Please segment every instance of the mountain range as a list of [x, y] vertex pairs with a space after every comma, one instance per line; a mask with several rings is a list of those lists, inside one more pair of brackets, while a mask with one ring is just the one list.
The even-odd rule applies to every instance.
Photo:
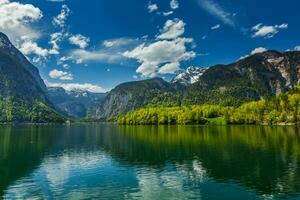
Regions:
[[185, 70], [179, 71], [172, 80], [168, 82], [161, 78], [154, 78], [145, 80], [123, 83], [117, 86], [109, 92], [105, 94], [98, 94], [80, 90], [67, 91], [62, 88], [47, 88], [39, 74], [38, 69], [31, 64], [22, 53], [13, 46], [5, 34], [0, 32], [0, 122], [62, 122], [66, 118], [79, 119], [83, 118], [104, 119], [115, 119], [118, 115], [127, 113], [129, 111], [148, 106], [173, 106], [207, 104], [213, 104], [231, 106], [238, 106], [245, 102], [266, 98], [277, 95], [290, 90], [300, 83], [300, 51], [290, 51], [286, 52], [270, 51], [255, 54], [239, 60], [231, 64], [225, 65], [217, 65], [203, 68], [195, 67], [190, 67]]
[[109, 93], [98, 110], [96, 118], [113, 118], [119, 115], [138, 108], [148, 106], [176, 106], [185, 105], [214, 104], [228, 106], [238, 106], [245, 102], [271, 97], [282, 93], [288, 91], [298, 84], [300, 84], [300, 51], [281, 52], [275, 51], [267, 51], [249, 56], [234, 63], [226, 65], [217, 65], [207, 68], [199, 68], [191, 67], [184, 71], [179, 72], [171, 82], [158, 78], [150, 79], [145, 81], [131, 82], [119, 85]]
[[48, 93], [52, 102], [53, 102], [56, 107], [57, 110], [63, 115], [70, 118], [77, 119], [86, 118], [90, 116], [95, 116], [96, 109], [98, 105], [100, 105], [103, 99], [105, 98], [106, 94], [104, 93], [93, 93], [88, 91], [82, 90], [75, 90], [67, 91], [63, 88], [59, 87], [49, 87], [48, 89]]

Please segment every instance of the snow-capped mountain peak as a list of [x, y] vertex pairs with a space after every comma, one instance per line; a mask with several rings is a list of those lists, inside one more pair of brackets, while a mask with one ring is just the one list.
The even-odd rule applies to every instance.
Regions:
[[198, 82], [199, 77], [203, 75], [204, 72], [208, 69], [207, 67], [203, 68], [192, 66], [191, 66], [186, 69], [187, 70], [182, 70], [178, 72], [174, 78], [173, 78], [171, 82], [174, 83], [179, 83], [187, 86], [188, 85], [195, 83], [197, 80]]

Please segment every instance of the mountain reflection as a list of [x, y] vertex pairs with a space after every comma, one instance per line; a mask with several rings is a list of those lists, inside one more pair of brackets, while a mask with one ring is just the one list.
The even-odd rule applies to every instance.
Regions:
[[0, 186], [1, 196], [10, 199], [21, 199], [33, 197], [69, 199], [95, 198], [118, 199], [155, 199], [159, 193], [160, 199], [218, 198], [225, 199], [242, 198], [247, 199], [298, 196], [300, 191], [300, 138], [299, 129], [294, 127], [227, 126], [208, 127], [202, 126], [119, 126], [111, 124], [90, 124], [86, 125], [62, 126], [27, 126], [13, 127], [7, 126], [1, 127], [0, 142], [0, 169], [1, 175]]

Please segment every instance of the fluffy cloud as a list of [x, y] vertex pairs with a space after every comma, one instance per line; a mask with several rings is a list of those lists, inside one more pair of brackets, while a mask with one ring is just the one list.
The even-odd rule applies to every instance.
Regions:
[[298, 47], [297, 45], [294, 49], [297, 51], [300, 51], [300, 45]]
[[[149, 45], [143, 44], [137, 47], [131, 51], [127, 51], [122, 54], [126, 57], [136, 59], [141, 64], [135, 72], [140, 73], [144, 76], [148, 77], [155, 76], [158, 71], [158, 74], [160, 70], [164, 73], [168, 72], [169, 73], [174, 73], [175, 70], [171, 71], [170, 68], [175, 69], [175, 67], [179, 62], [193, 58], [197, 55], [192, 51], [187, 51], [186, 47], [186, 43], [190, 43], [194, 40], [186, 38], [179, 38], [171, 41], [165, 40], [155, 42]], [[165, 67], [162, 69], [160, 68]]]
[[59, 54], [60, 46], [59, 48], [59, 43], [63, 41], [63, 39], [68, 35], [61, 32], [57, 32], [55, 33], [54, 33], [50, 35], [50, 39], [49, 44], [53, 45], [52, 46], [52, 49], [49, 50], [49, 54]]
[[[44, 49], [37, 44], [37, 39], [39, 39], [41, 35], [39, 31], [33, 28], [32, 23], [38, 22], [43, 16], [42, 11], [38, 8], [30, 4], [23, 4], [16, 2], [11, 2], [8, 0], [0, 0], [0, 31], [8, 35], [14, 45], [22, 51], [25, 55], [34, 54], [41, 56], [45, 56], [48, 54], [48, 50]], [[41, 59], [37, 58], [36, 61]]]
[[69, 42], [72, 44], [76, 45], [81, 48], [82, 48], [82, 49], [87, 47], [90, 41], [90, 39], [80, 34], [76, 34], [78, 35], [74, 35], [69, 38]]
[[123, 56], [120, 53], [112, 51], [107, 51], [103, 49], [97, 50], [99, 51], [91, 51], [80, 49], [76, 49], [78, 50], [73, 50], [67, 58], [66, 60], [75, 60], [77, 64], [90, 61], [96, 61], [106, 63], [114, 63], [121, 60]]
[[148, 8], [147, 6], [148, 10], [149, 14], [150, 13], [154, 12], [158, 10], [158, 8], [157, 4], [153, 4], [150, 2], [149, 1]]
[[53, 79], [68, 80], [73, 80], [73, 76], [72, 74], [67, 72], [54, 69], [55, 70], [53, 70], [49, 72], [49, 76]]
[[160, 68], [158, 72], [161, 74], [165, 74], [172, 73], [178, 70], [180, 66], [180, 63], [179, 62], [175, 62], [173, 63], [169, 63], [164, 65]]
[[171, 9], [173, 9], [174, 10], [179, 8], [179, 5], [178, 0], [171, 0], [170, 5]]
[[259, 48], [255, 48], [255, 49], [251, 51], [251, 55], [257, 54], [258, 53], [262, 53], [268, 50], [269, 49], [267, 49], [263, 47], [257, 47]]
[[54, 83], [46, 81], [45, 82], [48, 87], [61, 87], [65, 89], [66, 91], [79, 90], [92, 92], [97, 93], [103, 93], [108, 91], [108, 90], [100, 86], [88, 83], [82, 83], [84, 84], [76, 83]]
[[288, 24], [275, 25], [269, 26], [264, 25], [261, 23], [260, 23], [251, 28], [253, 32], [254, 32], [252, 37], [254, 38], [259, 37], [267, 38], [271, 38], [279, 32], [279, 30], [283, 29], [287, 29], [288, 28]]
[[54, 25], [62, 28], [65, 27], [67, 17], [68, 17], [71, 11], [70, 10], [67, 5], [62, 5], [62, 8], [60, 14], [55, 17], [54, 17], [52, 22]]
[[222, 26], [219, 24], [216, 25], [211, 27], [211, 30], [215, 30], [220, 28]]
[[174, 39], [184, 34], [185, 30], [185, 24], [182, 20], [176, 19], [172, 20], [167, 20], [162, 30], [160, 30], [160, 35], [157, 36], [157, 39]]
[[31, 27], [29, 23], [36, 22], [41, 19], [43, 15], [40, 9], [30, 4], [23, 4], [16, 2], [11, 2], [8, 0], [0, 0], [0, 30], [8, 35], [12, 39], [14, 43], [18, 40], [26, 38], [27, 39], [34, 39], [40, 36], [39, 32]]
[[218, 4], [211, 0], [198, 0], [199, 5], [206, 11], [220, 20], [225, 24], [230, 26], [235, 27], [236, 26], [234, 21], [232, 17], [234, 15], [232, 14], [227, 12]]
[[48, 53], [49, 53], [47, 49], [42, 49], [44, 48], [39, 47], [37, 43], [29, 40], [30, 41], [25, 41], [19, 46], [19, 50], [24, 54], [26, 55], [35, 54], [39, 56], [40, 56], [44, 57], [48, 55]]

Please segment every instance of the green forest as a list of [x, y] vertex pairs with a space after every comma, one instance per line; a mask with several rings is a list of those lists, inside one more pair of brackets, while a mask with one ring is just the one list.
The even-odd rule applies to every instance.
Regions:
[[19, 122], [34, 123], [32, 122], [39, 123], [46, 123], [50, 122], [57, 123], [63, 123], [65, 120], [57, 113], [51, 108], [40, 100], [24, 101], [8, 96], [9, 97], [4, 97], [0, 98], [0, 123], [5, 122]]
[[127, 125], [134, 125], [181, 124], [215, 124], [219, 125], [232, 124], [268, 124], [272, 125], [281, 124], [298, 124], [300, 120], [300, 85], [288, 93], [284, 93], [278, 96], [264, 99], [257, 101], [248, 102], [236, 107], [215, 105], [198, 105], [176, 106], [171, 107], [161, 106], [154, 107], [150, 105], [144, 108], [129, 112], [125, 115], [119, 116], [117, 120], [118, 124]]

